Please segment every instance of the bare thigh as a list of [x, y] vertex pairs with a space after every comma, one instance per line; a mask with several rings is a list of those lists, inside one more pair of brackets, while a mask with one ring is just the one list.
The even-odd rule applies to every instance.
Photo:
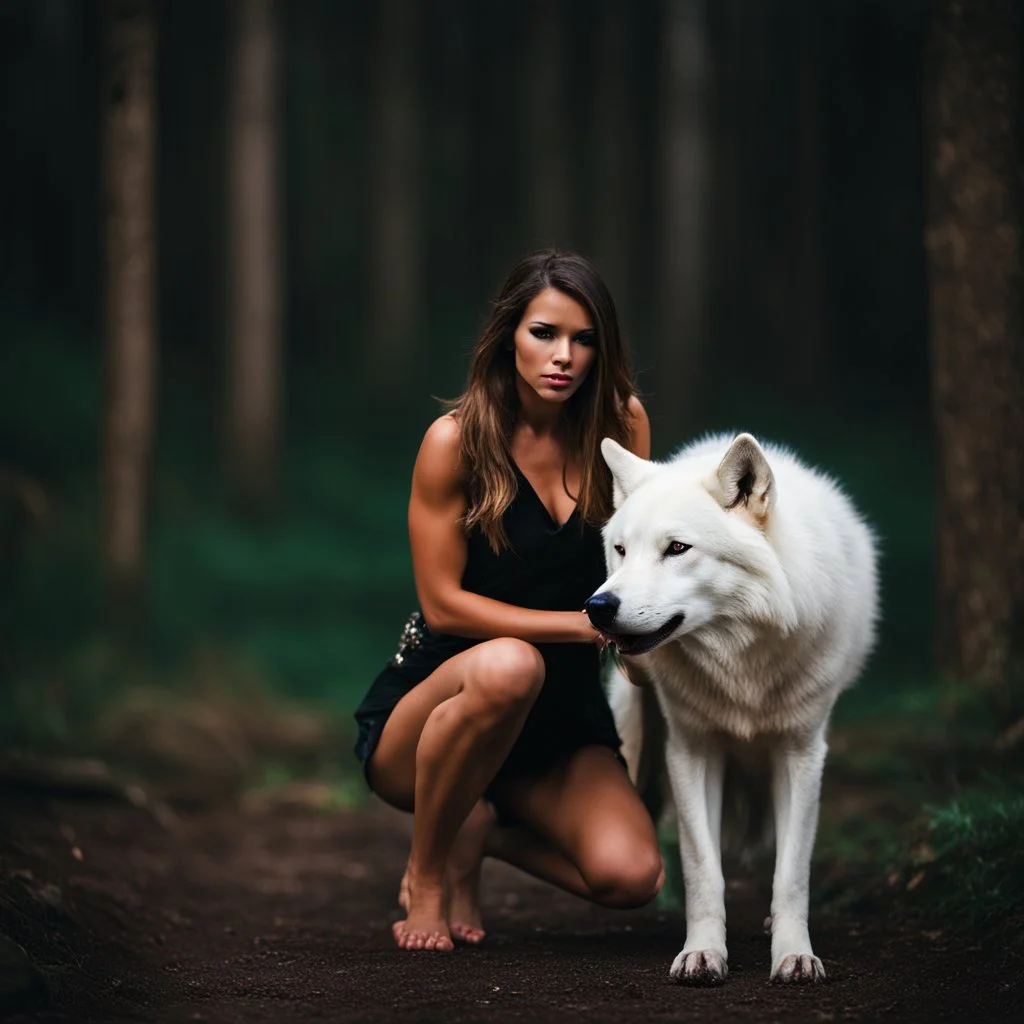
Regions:
[[609, 748], [590, 746], [580, 749], [540, 777], [513, 781], [502, 785], [497, 795], [502, 805], [526, 827], [546, 839], [575, 865], [596, 899], [618, 905], [641, 905], [655, 896], [663, 880], [663, 867], [654, 824], [622, 765]]
[[536, 648], [526, 642], [511, 638], [500, 638], [481, 643], [449, 659], [402, 697], [389, 716], [377, 747], [368, 762], [368, 777], [373, 790], [390, 804], [405, 810], [413, 810], [415, 787], [417, 746], [426, 721], [438, 706], [463, 692], [468, 684], [486, 690], [492, 704], [533, 698], [543, 680], [543, 660]]

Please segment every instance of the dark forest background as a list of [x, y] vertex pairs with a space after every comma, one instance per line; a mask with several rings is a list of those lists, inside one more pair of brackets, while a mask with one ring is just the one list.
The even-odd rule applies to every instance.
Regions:
[[878, 647], [860, 684], [838, 702], [832, 739], [819, 837], [816, 900], [849, 908], [870, 891], [886, 909], [896, 896], [972, 928], [1002, 921], [1020, 953], [1024, 808], [1024, 332], [1021, 247], [1021, 10], [1016, 0], [375, 0], [0, 0], [0, 787], [154, 797], [150, 806], [214, 805], [223, 798], [292, 800], [321, 812], [360, 804], [367, 794], [352, 753], [351, 711], [394, 649], [415, 598], [405, 525], [411, 465], [426, 426], [463, 387], [469, 351], [506, 272], [522, 253], [545, 244], [580, 250], [599, 266], [615, 294], [660, 458], [704, 432], [742, 430], [787, 445], [841, 481], [880, 536], [882, 616]]
[[[1015, 749], [1023, 733], [1019, 654], [1022, 550], [1020, 466], [1019, 21], [1012, 2], [963, 6], [914, 0], [652, 0], [285, 2], [0, 0], [0, 744], [10, 751], [61, 750], [156, 763], [180, 781], [182, 749], [218, 749], [191, 778], [229, 761], [232, 787], [298, 750], [345, 779], [351, 772], [349, 713], [393, 649], [415, 598], [404, 523], [411, 465], [426, 425], [463, 386], [468, 354], [489, 303], [517, 256], [543, 244], [578, 249], [597, 263], [615, 294], [652, 424], [655, 458], [708, 431], [743, 430], [786, 444], [839, 478], [880, 534], [883, 617], [878, 649], [860, 686], [841, 701], [837, 721], [868, 736], [879, 779], [957, 787], [996, 750]], [[930, 741], [928, 771], [885, 760], [910, 736]], [[981, 210], [963, 197], [996, 196]]]

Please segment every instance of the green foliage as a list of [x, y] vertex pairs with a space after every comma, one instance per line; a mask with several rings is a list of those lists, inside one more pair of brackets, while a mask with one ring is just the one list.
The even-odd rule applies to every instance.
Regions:
[[962, 720], [951, 720], [933, 707], [930, 717], [893, 717], [883, 706], [875, 719], [866, 715], [846, 721], [833, 740], [835, 755], [827, 766], [820, 825], [815, 850], [815, 878], [811, 896], [819, 909], [854, 912], [861, 906], [882, 903], [931, 925], [976, 928], [1008, 924], [1024, 914], [1024, 783], [1024, 770], [1018, 761], [992, 751], [990, 722], [976, 697]]
[[[18, 642], [8, 656], [13, 671], [6, 684], [13, 697], [10, 713], [0, 718], [0, 741], [66, 740], [122, 688], [136, 686], [155, 671], [170, 684], [184, 675], [197, 650], [214, 646], [258, 667], [281, 693], [347, 713], [391, 652], [414, 597], [404, 527], [405, 487], [339, 455], [331, 460], [308, 448], [295, 454], [296, 483], [289, 483], [289, 503], [270, 525], [248, 525], [232, 517], [216, 498], [179, 497], [161, 501], [154, 513], [150, 543], [144, 634], [130, 650], [114, 640], [103, 615], [103, 587], [95, 552], [95, 516], [86, 500], [60, 505], [44, 522], [31, 524], [9, 581], [13, 584], [2, 600], [9, 640]], [[161, 493], [187, 494], [180, 479], [166, 472], [157, 485]], [[338, 477], [345, 481], [348, 503], [339, 502]]]
[[[180, 393], [160, 406], [147, 551], [147, 574], [139, 631], [128, 641], [108, 620], [98, 549], [101, 364], [95, 345], [55, 326], [0, 316], [0, 529], [0, 693], [0, 745], [82, 747], [101, 712], [124, 693], [145, 685], [184, 690], [189, 687], [193, 664], [205, 649], [225, 652], [225, 663], [249, 664], [276, 693], [301, 700], [333, 717], [346, 717], [394, 647], [403, 621], [415, 601], [405, 528], [408, 477], [421, 427], [387, 444], [341, 429], [326, 400], [309, 401], [319, 414], [303, 410], [301, 433], [287, 437], [278, 505], [262, 521], [247, 521], [227, 504], [210, 442], [211, 419], [195, 409], [196, 390], [185, 366], [172, 368]], [[11, 481], [25, 479], [43, 496], [43, 510], [27, 508]], [[320, 383], [318, 395], [328, 395], [330, 384]]]
[[977, 927], [1024, 913], [1024, 816], [1024, 776], [1018, 775], [1007, 779], [987, 776], [976, 786], [964, 791], [948, 802], [927, 805], [929, 856], [921, 868], [925, 873], [921, 887], [936, 912]]
[[154, 528], [151, 550], [151, 615], [156, 646], [170, 656], [202, 638], [233, 649], [261, 666], [283, 691], [301, 699], [332, 703], [339, 709], [350, 708], [390, 653], [412, 601], [411, 570], [404, 534], [405, 482], [382, 476], [340, 451], [331, 455], [308, 446], [295, 451], [285, 492], [288, 502], [270, 524], [245, 524], [217, 506], [188, 510], [168, 510]]

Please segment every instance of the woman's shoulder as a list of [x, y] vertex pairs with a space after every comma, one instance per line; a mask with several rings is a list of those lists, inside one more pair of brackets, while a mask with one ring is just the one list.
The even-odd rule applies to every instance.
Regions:
[[625, 404], [625, 410], [628, 417], [632, 420], [647, 420], [647, 413], [639, 397], [634, 393], [629, 396]]
[[628, 398], [625, 408], [629, 438], [628, 448], [635, 454], [646, 459], [650, 459], [651, 436], [650, 425], [648, 415], [639, 397], [634, 394]]
[[459, 484], [461, 477], [460, 462], [460, 428], [457, 418], [451, 413], [446, 413], [433, 421], [427, 429], [421, 443], [413, 476], [432, 488], [448, 489]]
[[422, 445], [434, 451], [453, 451], [457, 453], [460, 445], [461, 431], [459, 421], [453, 412], [447, 412], [436, 418], [429, 426], [424, 435]]

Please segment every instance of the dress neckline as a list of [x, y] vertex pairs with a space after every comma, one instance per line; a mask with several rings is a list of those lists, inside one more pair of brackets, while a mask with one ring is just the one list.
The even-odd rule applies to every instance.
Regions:
[[579, 502], [575, 503], [572, 511], [563, 523], [558, 523], [537, 492], [529, 478], [514, 459], [511, 459], [514, 470], [525, 483], [536, 502], [556, 532], [563, 530], [576, 516], [579, 510]]

